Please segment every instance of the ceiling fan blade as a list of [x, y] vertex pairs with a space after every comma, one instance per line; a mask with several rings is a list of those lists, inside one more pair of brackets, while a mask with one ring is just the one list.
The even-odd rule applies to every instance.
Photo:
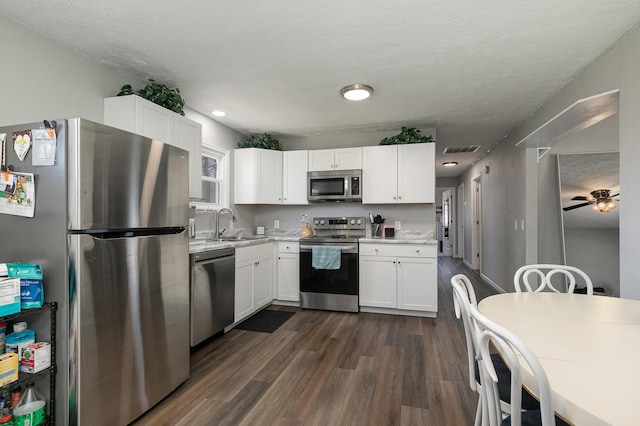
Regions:
[[615, 197], [620, 195], [620, 193], [616, 193], [618, 194], [611, 195], [610, 197]]
[[582, 201], [586, 201], [587, 199], [587, 197], [585, 196], [576, 196], [571, 199], [571, 200], [575, 200], [578, 201], [578, 200]]
[[582, 207], [592, 204], [591, 202], [586, 202], [584, 203], [583, 203], [567, 207], [563, 208], [563, 211], [567, 211]]

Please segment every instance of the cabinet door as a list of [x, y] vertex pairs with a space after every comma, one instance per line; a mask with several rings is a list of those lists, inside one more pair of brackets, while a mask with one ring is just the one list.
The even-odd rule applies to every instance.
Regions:
[[263, 306], [268, 304], [273, 300], [272, 289], [273, 258], [260, 258], [254, 263], [253, 274], [253, 293], [254, 309], [258, 309]]
[[424, 144], [400, 145], [397, 147], [398, 151], [398, 203], [435, 203], [435, 143], [422, 143]]
[[348, 148], [336, 149], [334, 153], [334, 169], [339, 170], [362, 169], [362, 147], [357, 147], [355, 148]]
[[362, 148], [363, 152], [363, 204], [369, 203], [384, 204], [393, 204], [397, 203], [397, 146], [372, 146]]
[[282, 204], [282, 152], [278, 151], [257, 149], [259, 168], [257, 185], [259, 189], [258, 194], [258, 203], [265, 204]]
[[284, 301], [292, 301], [299, 302], [299, 254], [293, 253], [279, 253], [278, 257], [277, 272], [277, 299]]
[[308, 159], [308, 150], [301, 150], [299, 151], [284, 151], [283, 153], [283, 204], [304, 205], [308, 204], [307, 195], [307, 181]]
[[421, 311], [437, 312], [437, 258], [408, 258], [398, 257], [397, 278], [398, 309]]
[[135, 113], [136, 133], [143, 135], [147, 137], [169, 143], [173, 135], [173, 121], [171, 116], [172, 112], [162, 107], [137, 96], [135, 96]]
[[201, 133], [201, 125], [198, 123], [179, 115], [174, 115], [172, 146], [173, 145], [189, 151], [189, 196], [192, 198], [202, 198], [202, 178], [201, 180], [202, 169], [201, 162], [202, 164], [201, 151], [202, 142]]
[[322, 150], [310, 150], [308, 153], [308, 163], [309, 171], [325, 171], [334, 169], [334, 149], [324, 149]]
[[360, 306], [365, 306], [387, 308], [396, 308], [396, 257], [374, 256], [360, 256], [359, 261], [359, 302]]
[[257, 166], [256, 153], [257, 149], [248, 148], [234, 150], [234, 167], [233, 171], [234, 179], [234, 204], [253, 204], [257, 202], [257, 197], [255, 184], [257, 177]]
[[238, 263], [236, 264], [235, 277], [235, 290], [234, 313], [234, 322], [240, 321], [249, 315], [254, 312], [253, 278], [254, 261], [247, 261], [249, 262]]

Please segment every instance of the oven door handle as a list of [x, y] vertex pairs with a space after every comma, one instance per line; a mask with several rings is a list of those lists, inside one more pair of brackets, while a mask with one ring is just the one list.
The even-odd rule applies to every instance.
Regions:
[[[357, 250], [357, 246], [355, 245], [350, 245], [348, 246], [339, 246], [341, 249], [341, 251]], [[313, 246], [309, 245], [300, 245], [299, 248], [301, 250], [306, 250], [311, 251]]]

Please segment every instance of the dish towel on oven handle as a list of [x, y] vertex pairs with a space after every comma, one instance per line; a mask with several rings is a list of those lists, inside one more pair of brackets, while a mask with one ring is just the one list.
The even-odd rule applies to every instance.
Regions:
[[337, 270], [341, 268], [341, 248], [338, 246], [312, 246], [312, 266], [314, 269]]

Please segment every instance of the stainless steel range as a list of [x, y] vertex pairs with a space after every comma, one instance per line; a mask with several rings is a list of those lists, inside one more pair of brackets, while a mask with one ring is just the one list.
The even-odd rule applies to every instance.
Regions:
[[[359, 312], [358, 285], [358, 239], [365, 236], [365, 217], [319, 217], [313, 219], [314, 236], [300, 239], [300, 301], [302, 308], [355, 312]], [[326, 261], [328, 256], [339, 256], [339, 261], [331, 258], [327, 267], [323, 267], [315, 256], [323, 256], [322, 260]]]

